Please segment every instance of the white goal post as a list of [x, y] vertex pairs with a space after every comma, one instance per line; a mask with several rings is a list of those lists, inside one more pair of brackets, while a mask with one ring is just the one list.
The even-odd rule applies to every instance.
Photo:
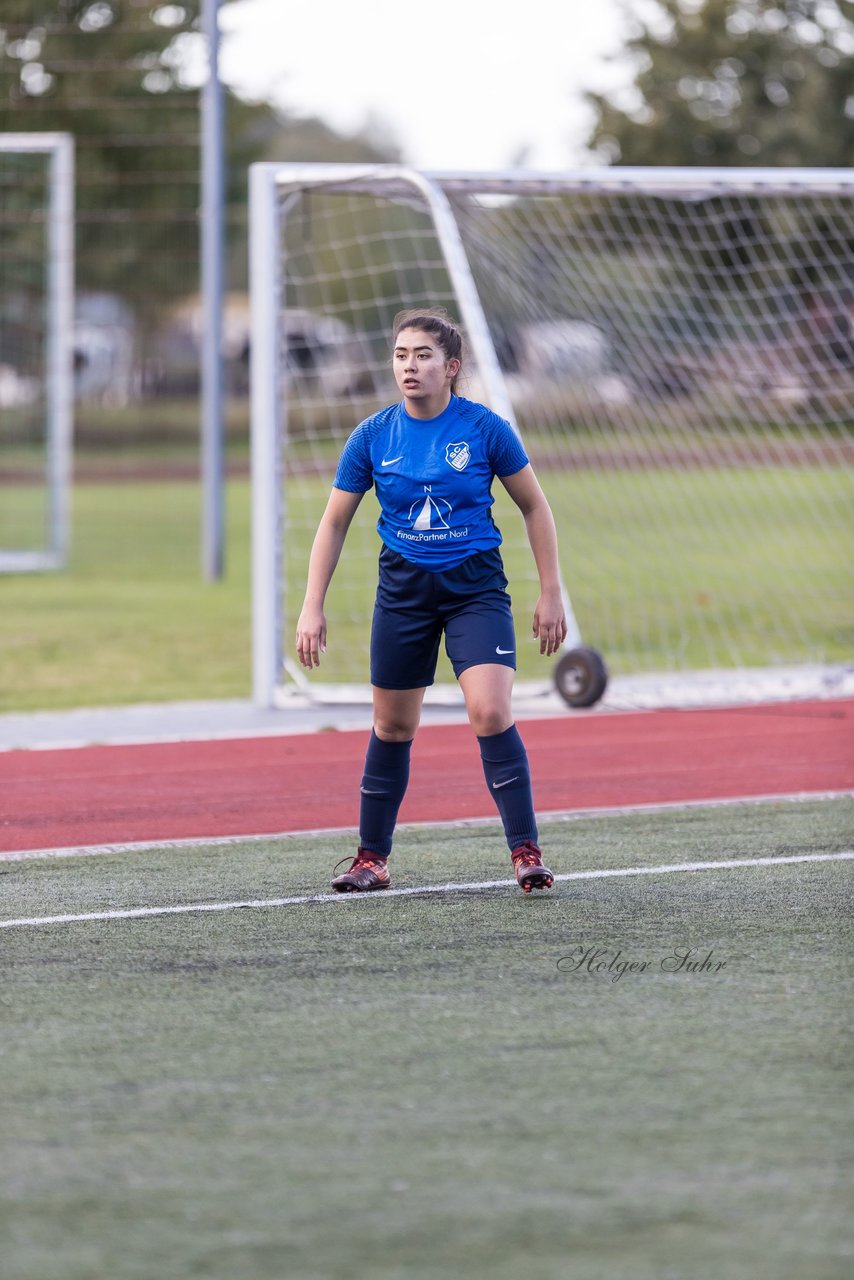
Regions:
[[[391, 318], [402, 307], [440, 303], [464, 323], [471, 356], [464, 393], [488, 403], [518, 428], [555, 512], [574, 611], [568, 648], [573, 655], [599, 654], [618, 675], [728, 669], [747, 681], [758, 667], [842, 666], [851, 659], [851, 516], [854, 409], [854, 173], [838, 170], [585, 169], [567, 173], [423, 173], [399, 166], [257, 164], [250, 169], [250, 221], [253, 558], [253, 693], [259, 705], [276, 705], [295, 687], [323, 700], [352, 699], [364, 684], [378, 542], [370, 494], [362, 504], [329, 597], [330, 642], [322, 670], [307, 678], [292, 660], [292, 631], [302, 595], [308, 551], [343, 442], [361, 419], [396, 397], [388, 350]], [[495, 493], [520, 638], [529, 630], [536, 580], [520, 517]], [[589, 705], [585, 685], [601, 675], [567, 652], [558, 663], [557, 687], [571, 705]], [[520, 679], [548, 684], [542, 665], [520, 645]]]
[[68, 548], [73, 418], [74, 177], [74, 145], [71, 135], [59, 133], [0, 133], [0, 432], [0, 572], [27, 572], [59, 569], [66, 563]]

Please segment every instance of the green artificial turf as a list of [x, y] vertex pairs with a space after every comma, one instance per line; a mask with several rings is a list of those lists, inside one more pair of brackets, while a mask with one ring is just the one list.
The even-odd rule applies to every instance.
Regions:
[[[332, 900], [308, 905], [0, 930], [3, 1092], [0, 1096], [0, 1221], [4, 1280], [141, 1280], [203, 1276], [208, 1280], [519, 1280], [848, 1280], [854, 1255], [849, 1192], [854, 1128], [850, 1031], [851, 863], [833, 862], [558, 882], [551, 894], [525, 897], [513, 885], [480, 891]], [[2, 862], [3, 918], [323, 892], [344, 841], [319, 838], [162, 849], [88, 858]], [[854, 804], [840, 800], [599, 818], [548, 825], [542, 841], [555, 872], [851, 850]], [[394, 857], [396, 884], [410, 886], [508, 877], [507, 854], [493, 827], [402, 830]], [[645, 967], [619, 973], [569, 963], [589, 948]], [[662, 963], [685, 948], [710, 965], [693, 972]]]

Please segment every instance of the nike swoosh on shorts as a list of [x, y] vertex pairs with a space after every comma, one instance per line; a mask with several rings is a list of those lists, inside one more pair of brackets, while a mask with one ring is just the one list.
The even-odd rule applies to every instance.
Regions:
[[495, 652], [500, 655], [512, 654], [515, 651], [512, 649], [503, 649], [497, 645]]

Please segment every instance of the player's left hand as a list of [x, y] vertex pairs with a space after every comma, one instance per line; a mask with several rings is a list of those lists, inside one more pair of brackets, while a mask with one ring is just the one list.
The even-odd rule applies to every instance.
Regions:
[[540, 596], [534, 612], [532, 630], [535, 638], [539, 638], [541, 655], [550, 656], [558, 652], [567, 635], [567, 623], [563, 603], [560, 592], [543, 592]]

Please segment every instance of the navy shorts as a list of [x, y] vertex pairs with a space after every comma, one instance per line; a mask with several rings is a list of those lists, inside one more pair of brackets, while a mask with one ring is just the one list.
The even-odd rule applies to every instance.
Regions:
[[434, 573], [424, 569], [383, 545], [379, 559], [379, 579], [371, 633], [371, 683], [379, 688], [408, 689], [427, 687], [434, 682], [440, 640], [444, 632], [446, 650], [457, 677], [469, 667], [489, 663], [515, 668], [515, 632], [507, 581], [498, 547], [473, 555], [451, 570]]

